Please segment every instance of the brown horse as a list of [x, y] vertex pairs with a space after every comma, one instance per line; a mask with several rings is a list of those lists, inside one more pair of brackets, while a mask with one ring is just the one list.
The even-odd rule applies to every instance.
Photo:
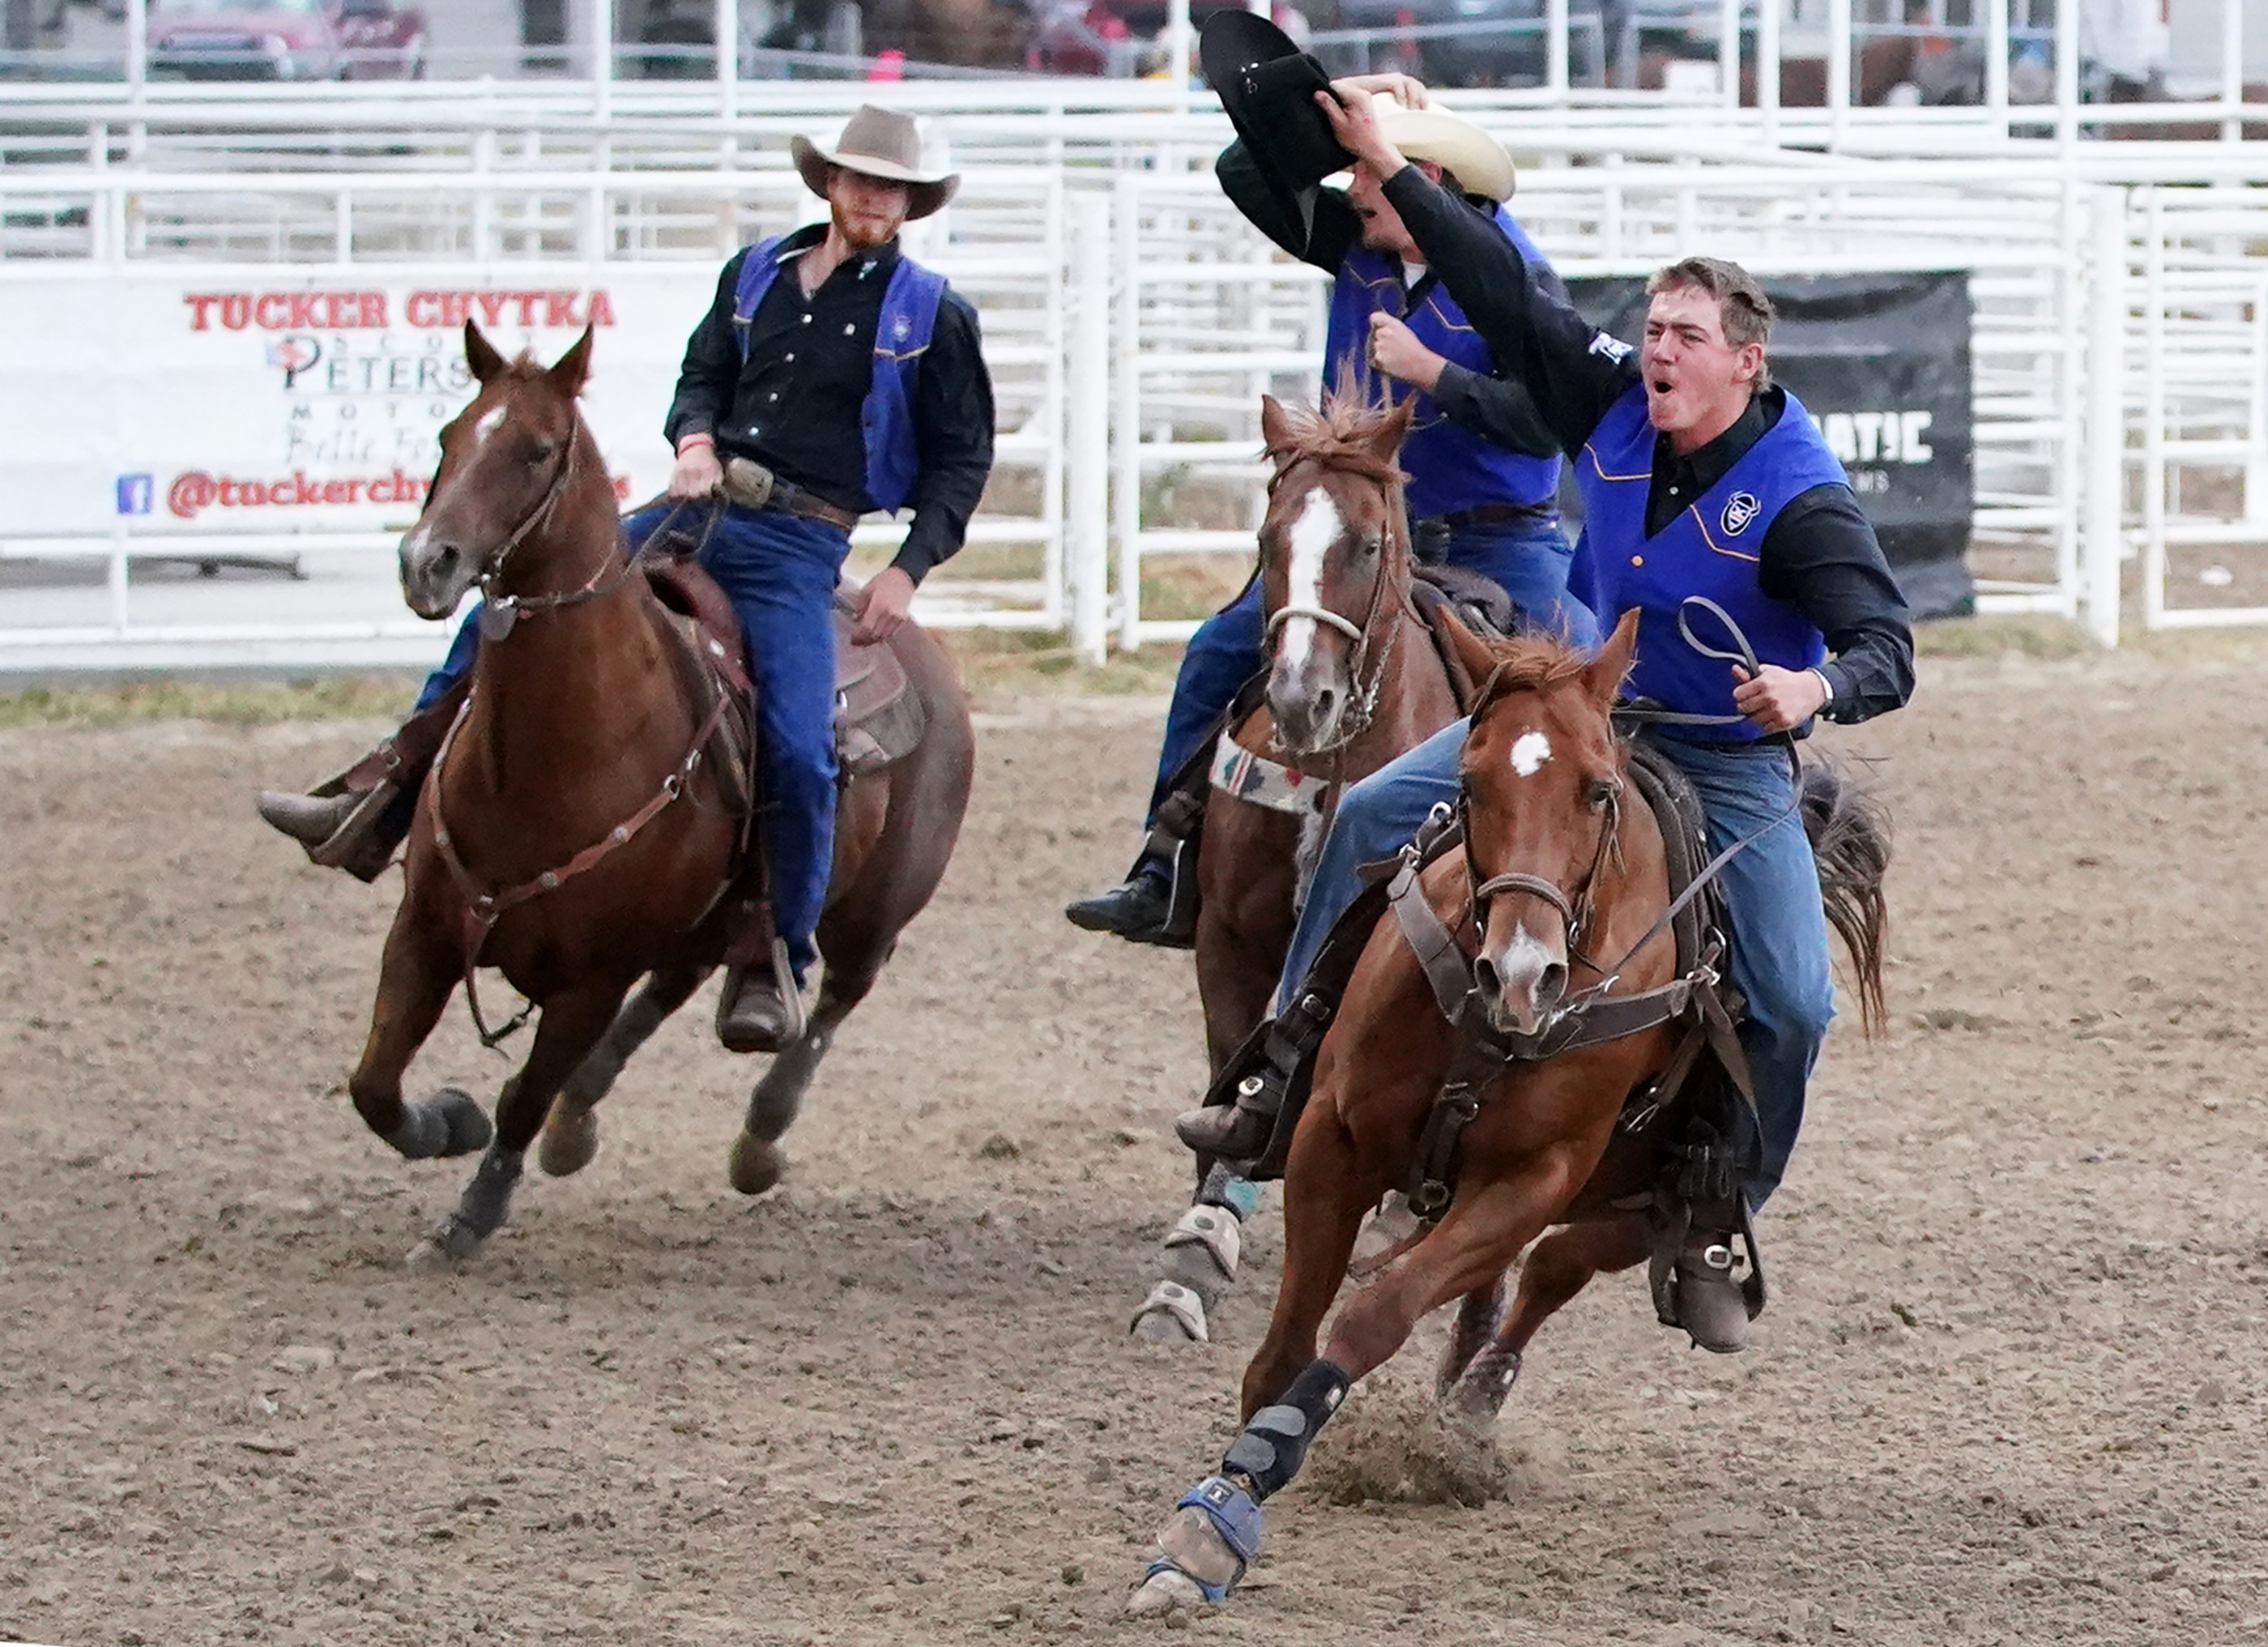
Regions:
[[[634, 1048], [695, 989], [724, 954], [742, 831], [737, 796], [709, 752], [716, 713], [696, 695], [689, 642], [624, 551], [611, 481], [576, 403], [589, 365], [589, 331], [548, 370], [523, 357], [507, 363], [469, 323], [466, 353], [480, 392], [442, 432], [443, 457], [420, 519], [400, 546], [404, 600], [423, 617], [444, 617], [475, 587], [517, 619], [485, 630], [468, 702], [423, 786], [408, 846], [404, 894], [386, 944], [371, 1032], [349, 1092], [369, 1126], [409, 1158], [487, 1150], [458, 1206], [412, 1258], [469, 1257], [504, 1220], [526, 1148], [555, 1105], [543, 1163], [553, 1172], [576, 1170], [596, 1148], [591, 1110]], [[930, 638], [909, 624], [889, 642], [928, 710], [928, 734], [912, 755], [850, 783], [839, 809], [833, 882], [816, 938], [826, 968], [820, 1003], [803, 1040], [787, 1048], [758, 1089], [732, 1156], [732, 1181], [747, 1193], [768, 1188], [781, 1170], [776, 1145], [836, 1025], [869, 990], [902, 929], [933, 893], [958, 834], [974, 764], [967, 705], [948, 661]], [[410, 1104], [401, 1092], [405, 1069], [475, 964], [497, 967], [541, 1015], [526, 1060], [500, 1090], [493, 1130], [468, 1095], [453, 1088]]]
[[[1425, 967], [1394, 919], [1373, 932], [1322, 1046], [1286, 1163], [1285, 1253], [1273, 1319], [1241, 1385], [1246, 1430], [1160, 1535], [1165, 1555], [1129, 1603], [1138, 1613], [1226, 1592], [1258, 1548], [1259, 1501], [1287, 1482], [1346, 1388], [1394, 1355], [1418, 1321], [1445, 1303], [1465, 1300], [1439, 1384], [1451, 1413], [1482, 1422], [1498, 1412], [1529, 1337], [1595, 1274], [1638, 1264], [1650, 1251], [1645, 1213], [1617, 1208], [1653, 1181], [1656, 1160], [1611, 1146], [1626, 1098], [1668, 1067], [1680, 1037], [1663, 1023], [1528, 1061], [1491, 1063], [1475, 1083], [1447, 1213], [1336, 1315], [1322, 1359], [1316, 1347], [1366, 1215], [1388, 1191], [1410, 1183], [1437, 1097], [1459, 1066], [1462, 1030], [1445, 1018]], [[1472, 667], [1491, 673], [1461, 758], [1467, 850], [1436, 858], [1416, 883], [1437, 920], [1470, 950], [1471, 1005], [1500, 1037], [1537, 1036], [1561, 1002], [1636, 997], [1671, 984], [1677, 968], [1664, 838], [1649, 806], [1624, 803], [1630, 759], [1609, 714], [1636, 646], [1636, 614], [1626, 615], [1594, 660], [1541, 638], [1493, 644], [1463, 636]], [[1856, 853], [1821, 852], [1822, 884], [1861, 971], [1859, 993], [1870, 1024], [1880, 1008], [1881, 852], [1878, 838]], [[1499, 1321], [1500, 1288], [1521, 1252], [1555, 1224], [1523, 1267], [1517, 1300]], [[1835, 886], [1854, 874], [1874, 883]]]
[[[1248, 795], [1217, 779], [1198, 848], [1199, 908], [1193, 948], [1211, 1067], [1215, 1076], [1267, 1016], [1296, 922], [1297, 896], [1344, 787], [1377, 771], [1461, 715], [1458, 694], [1412, 598], [1413, 557], [1397, 455], [1410, 427], [1411, 402], [1385, 408], [1370, 402], [1349, 381], [1324, 396], [1320, 413], [1263, 397], [1262, 432], [1273, 471], [1259, 542], [1259, 577], [1271, 651], [1265, 699], [1233, 731]], [[1168, 1340], [1205, 1337], [1204, 1313], [1233, 1278], [1241, 1248], [1233, 1187], [1225, 1182], [1207, 1185], [1167, 1240], [1163, 1283], [1135, 1318], [1136, 1333]]]

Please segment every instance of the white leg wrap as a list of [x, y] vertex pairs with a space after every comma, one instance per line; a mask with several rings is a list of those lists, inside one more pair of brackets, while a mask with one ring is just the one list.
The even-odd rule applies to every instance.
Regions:
[[1188, 1208], [1164, 1240], [1166, 1274], [1190, 1288], [1218, 1289], [1234, 1279], [1240, 1264], [1241, 1246], [1241, 1222], [1233, 1212], [1221, 1207], [1201, 1205]]
[[1204, 1304], [1196, 1291], [1170, 1281], [1160, 1281], [1152, 1290], [1134, 1317], [1130, 1330], [1136, 1336], [1165, 1341], [1209, 1341]]

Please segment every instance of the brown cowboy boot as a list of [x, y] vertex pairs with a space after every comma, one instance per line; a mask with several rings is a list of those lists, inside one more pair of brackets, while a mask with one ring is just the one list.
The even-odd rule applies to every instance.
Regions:
[[349, 790], [328, 796], [277, 791], [261, 791], [255, 805], [261, 817], [276, 830], [307, 846], [318, 846], [336, 833], [364, 794]]
[[772, 938], [770, 961], [727, 965], [718, 1004], [715, 1030], [722, 1045], [735, 1053], [776, 1053], [802, 1038], [807, 1023], [801, 989], [794, 983], [784, 940]]
[[469, 691], [468, 677], [411, 718], [359, 761], [304, 794], [263, 790], [255, 800], [261, 818], [305, 847], [311, 860], [323, 867], [339, 868], [368, 883], [387, 868], [412, 824], [417, 792]]

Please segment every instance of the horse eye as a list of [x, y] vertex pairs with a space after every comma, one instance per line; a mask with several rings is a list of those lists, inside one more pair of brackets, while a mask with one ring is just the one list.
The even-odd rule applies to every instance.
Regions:
[[525, 461], [533, 466], [549, 461], [556, 450], [556, 443], [547, 439], [538, 439], [531, 442]]
[[1602, 810], [1613, 801], [1619, 790], [1619, 785], [1610, 779], [1594, 779], [1587, 787], [1586, 795], [1587, 803], [1592, 810]]

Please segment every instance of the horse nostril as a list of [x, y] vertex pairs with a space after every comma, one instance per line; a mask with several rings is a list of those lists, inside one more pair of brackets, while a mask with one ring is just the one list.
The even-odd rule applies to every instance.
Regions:
[[1536, 989], [1536, 1001], [1540, 1008], [1547, 1008], [1557, 1003], [1565, 989], [1567, 979], [1567, 967], [1557, 963], [1547, 964], [1541, 976]]
[[1484, 1003], [1492, 1005], [1502, 997], [1502, 982], [1495, 964], [1484, 955], [1474, 961], [1473, 969], [1476, 990]]
[[1336, 701], [1336, 694], [1331, 689], [1326, 688], [1316, 692], [1314, 701], [1314, 714], [1318, 722], [1328, 723], [1332, 715]]

